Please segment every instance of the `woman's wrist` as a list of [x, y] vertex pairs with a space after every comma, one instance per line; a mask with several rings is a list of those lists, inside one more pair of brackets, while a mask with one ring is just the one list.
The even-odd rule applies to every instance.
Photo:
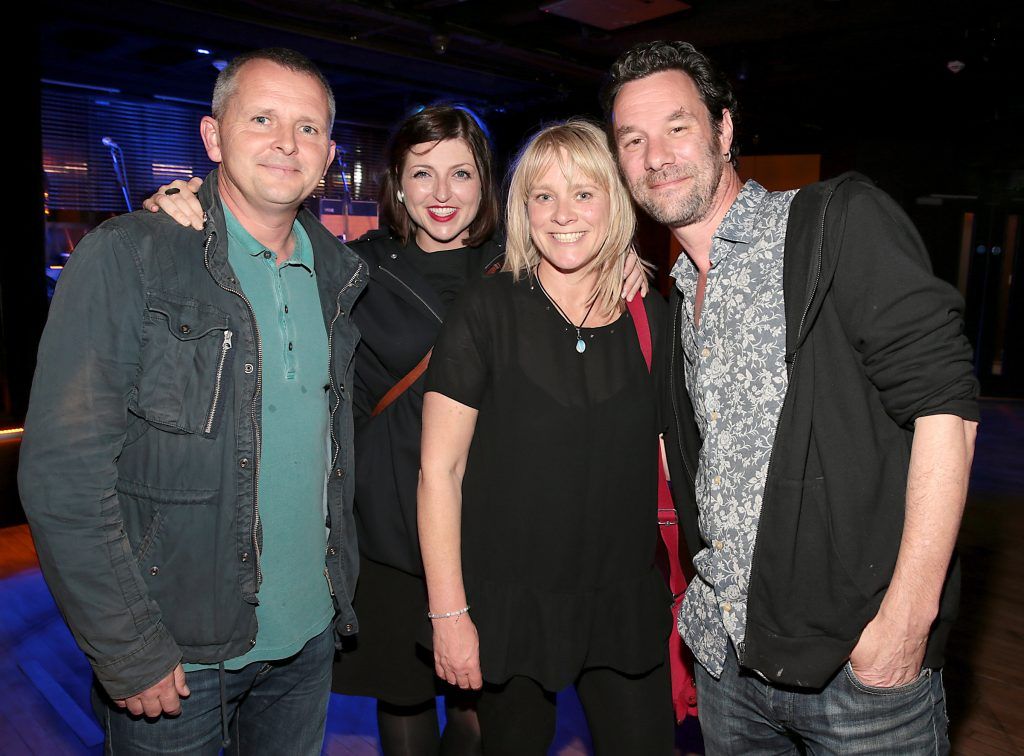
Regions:
[[433, 612], [428, 610], [427, 615], [428, 619], [433, 620], [442, 620], [455, 618], [456, 622], [463, 615], [469, 613], [470, 607], [468, 604], [461, 608], [449, 611], [441, 612]]

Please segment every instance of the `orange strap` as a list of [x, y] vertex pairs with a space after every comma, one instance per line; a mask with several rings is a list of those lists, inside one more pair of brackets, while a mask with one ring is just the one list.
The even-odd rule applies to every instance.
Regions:
[[424, 373], [428, 365], [432, 351], [432, 347], [424, 356], [417, 365], [393, 386], [387, 392], [380, 400], [373, 410], [371, 416], [375, 417], [381, 413], [396, 400]]
[[[416, 366], [393, 386], [380, 400], [372, 411], [371, 416], [375, 417], [381, 413], [404, 393], [423, 373], [427, 369], [432, 351], [432, 347]], [[503, 256], [492, 262], [484, 272], [484, 276], [491, 276], [500, 270], [504, 259]]]

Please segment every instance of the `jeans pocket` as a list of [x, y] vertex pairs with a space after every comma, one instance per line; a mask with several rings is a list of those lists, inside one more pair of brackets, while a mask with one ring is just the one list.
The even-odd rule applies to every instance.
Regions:
[[931, 677], [932, 672], [930, 668], [922, 667], [916, 679], [901, 685], [890, 687], [885, 687], [869, 685], [861, 681], [853, 670], [851, 662], [847, 661], [844, 667], [844, 672], [851, 685], [859, 691], [870, 695], [881, 696], [895, 696], [912, 692], [918, 688], [924, 686]]

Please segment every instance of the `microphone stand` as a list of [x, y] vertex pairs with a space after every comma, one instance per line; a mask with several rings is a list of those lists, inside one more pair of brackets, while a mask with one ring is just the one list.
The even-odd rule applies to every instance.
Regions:
[[114, 172], [120, 186], [128, 211], [132, 213], [133, 209], [130, 198], [126, 168], [124, 164], [124, 158], [123, 153], [118, 144], [109, 137], [104, 137], [101, 141], [109, 149], [114, 168]]

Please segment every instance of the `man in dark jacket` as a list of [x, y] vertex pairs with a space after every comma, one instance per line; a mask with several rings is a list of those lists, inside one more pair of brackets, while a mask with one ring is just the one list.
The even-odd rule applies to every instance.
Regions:
[[352, 507], [352, 418], [349, 394], [358, 332], [347, 314], [365, 282], [366, 266], [301, 207], [333, 159], [334, 100], [326, 79], [308, 59], [292, 50], [268, 49], [240, 56], [221, 72], [201, 132], [208, 154], [219, 165], [198, 194], [206, 214], [198, 229], [183, 227], [167, 216], [138, 212], [108, 221], [80, 242], [61, 278], [42, 340], [22, 450], [19, 483], [45, 577], [97, 679], [95, 702], [112, 752], [216, 753], [231, 740], [237, 752], [320, 754], [334, 647], [334, 626], [345, 635], [358, 630], [351, 604], [358, 563]]
[[708, 59], [685, 42], [637, 45], [614, 63], [604, 100], [621, 169], [637, 203], [670, 229], [684, 250], [674, 268], [674, 324], [667, 377], [670, 411], [669, 458], [695, 571], [678, 624], [697, 661], [698, 703], [708, 753], [781, 752], [805, 748], [824, 753], [930, 753], [948, 750], [941, 673], [943, 647], [955, 611], [960, 573], [952, 554], [964, 503], [977, 421], [976, 390], [958, 293], [932, 275], [928, 257], [913, 226], [891, 199], [853, 173], [794, 192], [771, 193], [737, 176], [732, 130], [736, 99]]

